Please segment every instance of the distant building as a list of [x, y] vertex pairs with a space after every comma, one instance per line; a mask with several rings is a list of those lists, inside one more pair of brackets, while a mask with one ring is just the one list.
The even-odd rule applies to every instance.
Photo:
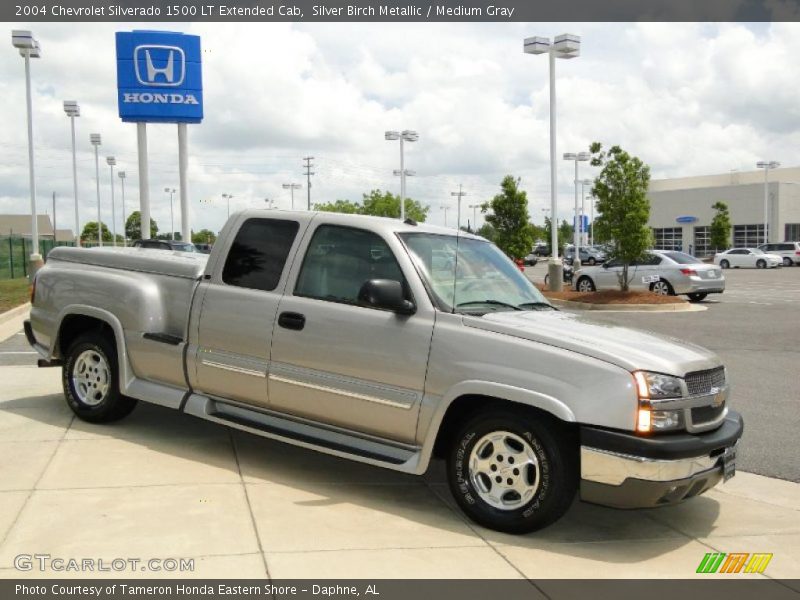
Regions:
[[[31, 215], [16, 215], [0, 214], [0, 236], [8, 236], [10, 235], [31, 238]], [[53, 240], [53, 227], [49, 215], [38, 215], [37, 220], [39, 237], [43, 240]], [[57, 242], [70, 242], [75, 240], [75, 234], [71, 229], [57, 229], [55, 238]]]
[[[651, 205], [650, 225], [653, 229], [656, 249], [680, 249], [698, 256], [708, 256], [714, 252], [709, 243], [709, 227], [715, 212], [711, 207], [717, 200], [728, 204], [732, 225], [730, 245], [752, 247], [764, 243], [764, 170], [751, 171], [651, 181], [648, 193]], [[800, 241], [800, 167], [770, 169], [768, 191], [768, 237], [770, 242], [789, 241]]]

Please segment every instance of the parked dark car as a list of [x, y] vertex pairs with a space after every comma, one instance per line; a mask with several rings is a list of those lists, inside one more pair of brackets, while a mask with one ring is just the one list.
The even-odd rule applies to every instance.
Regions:
[[210, 254], [210, 253], [214, 245], [207, 243], [195, 243], [194, 245], [197, 252], [205, 254]]
[[133, 243], [134, 247], [165, 250], [171, 251], [190, 252], [198, 252], [194, 244], [186, 242], [171, 240], [163, 240], [151, 239], [149, 240], [138, 240]]

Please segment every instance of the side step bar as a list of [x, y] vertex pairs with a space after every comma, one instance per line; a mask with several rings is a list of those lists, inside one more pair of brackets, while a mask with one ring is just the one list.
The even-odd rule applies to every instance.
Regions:
[[260, 411], [222, 402], [196, 394], [191, 394], [187, 401], [183, 412], [254, 434], [329, 454], [373, 465], [409, 473], [419, 473], [420, 449], [412, 446], [398, 445], [348, 434], [344, 431], [317, 425], [310, 422], [291, 419], [274, 413]]

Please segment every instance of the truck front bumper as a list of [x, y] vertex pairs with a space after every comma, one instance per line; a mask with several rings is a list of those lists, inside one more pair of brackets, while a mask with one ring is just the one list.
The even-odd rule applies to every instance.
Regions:
[[729, 411], [722, 425], [716, 430], [701, 434], [666, 434], [656, 437], [641, 437], [630, 433], [585, 426], [581, 427], [581, 498], [585, 501], [618, 508], [642, 508], [673, 504], [703, 493], [723, 480], [725, 468], [743, 432], [743, 420], [737, 412]]

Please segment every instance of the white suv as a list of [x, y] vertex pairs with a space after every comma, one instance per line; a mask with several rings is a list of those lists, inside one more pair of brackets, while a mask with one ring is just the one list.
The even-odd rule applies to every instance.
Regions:
[[783, 242], [781, 243], [769, 243], [760, 245], [759, 249], [767, 253], [774, 254], [782, 257], [783, 265], [784, 266], [800, 265], [800, 242]]

